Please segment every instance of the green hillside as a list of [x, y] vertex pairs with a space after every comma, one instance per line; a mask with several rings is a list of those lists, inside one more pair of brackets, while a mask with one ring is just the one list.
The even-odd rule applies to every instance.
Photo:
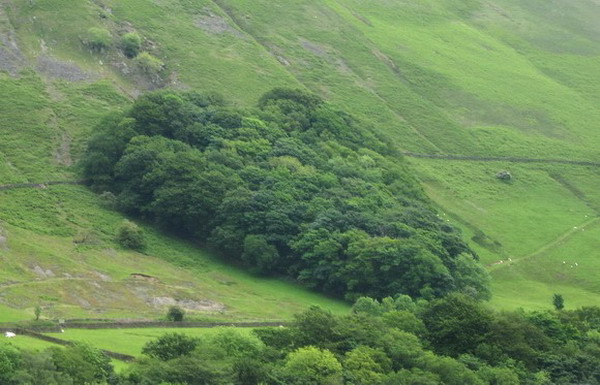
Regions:
[[[163, 87], [222, 92], [241, 107], [253, 106], [261, 94], [277, 86], [302, 87], [351, 112], [389, 137], [404, 152], [598, 161], [600, 139], [595, 130], [599, 117], [600, 65], [599, 5], [593, 0], [395, 1], [327, 0], [323, 1], [165, 0], [97, 0], [80, 2], [39, 0], [6, 2], [0, 12], [0, 184], [79, 179], [76, 165], [94, 124], [106, 113], [123, 110], [143, 91]], [[32, 307], [41, 302], [46, 316], [69, 317], [100, 316], [129, 317], [158, 315], [174, 300], [191, 301], [200, 317], [239, 318], [284, 318], [314, 302], [339, 311], [347, 307], [280, 281], [259, 279], [222, 264], [194, 246], [162, 234], [142, 223], [151, 241], [145, 255], [124, 251], [113, 240], [122, 216], [82, 185], [58, 185], [39, 188], [1, 190], [0, 303], [4, 321], [30, 317]], [[563, 293], [567, 308], [596, 303], [600, 290], [594, 278], [599, 270], [597, 239], [600, 204], [597, 167], [547, 163], [492, 162], [406, 158], [442, 215], [460, 228], [493, 275], [493, 305], [499, 308], [547, 308], [553, 293]], [[126, 57], [120, 49], [122, 36], [133, 31], [143, 38], [141, 48], [164, 63], [164, 70], [154, 73], [138, 60]], [[93, 48], [90, 27], [109, 31], [109, 42], [100, 49]], [[511, 172], [512, 180], [504, 182], [494, 176], [503, 169]], [[137, 280], [133, 273], [143, 273], [157, 279]]]

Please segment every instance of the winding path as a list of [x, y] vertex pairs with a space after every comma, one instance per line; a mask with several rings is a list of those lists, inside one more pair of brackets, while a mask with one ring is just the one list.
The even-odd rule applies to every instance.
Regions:
[[600, 217], [594, 217], [577, 226], [575, 226], [559, 236], [553, 240], [543, 245], [536, 250], [531, 253], [518, 257], [514, 257], [508, 263], [497, 262], [487, 265], [488, 267], [495, 266], [495, 267], [508, 266], [514, 263], [534, 257], [545, 252], [550, 249], [567, 240], [573, 236], [576, 232], [585, 230], [585, 228], [594, 225], [600, 221]]

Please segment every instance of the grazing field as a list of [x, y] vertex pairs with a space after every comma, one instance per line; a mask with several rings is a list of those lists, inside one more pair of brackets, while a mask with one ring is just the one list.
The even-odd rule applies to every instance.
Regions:
[[11, 345], [20, 349], [39, 351], [41, 351], [50, 347], [54, 347], [61, 346], [56, 344], [38, 339], [33, 337], [22, 335], [18, 335], [12, 338], [5, 338], [3, 334], [0, 340], [0, 344], [5, 345]]

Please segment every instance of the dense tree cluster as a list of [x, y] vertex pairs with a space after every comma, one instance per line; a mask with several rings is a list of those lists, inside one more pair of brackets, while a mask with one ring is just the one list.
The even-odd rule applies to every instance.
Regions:
[[[362, 297], [356, 302], [350, 316], [335, 316], [316, 307], [296, 316], [293, 326], [286, 328], [257, 329], [254, 337], [231, 330], [224, 330], [222, 335], [195, 341], [195, 350], [181, 341], [181, 354], [163, 361], [151, 359], [141, 361], [122, 377], [126, 385], [153, 385], [161, 383], [203, 384], [288, 385], [296, 384], [395, 385], [505, 385], [600, 384], [600, 308], [592, 307], [571, 311], [495, 312], [468, 296], [461, 294], [450, 294], [444, 298], [428, 301], [420, 300], [415, 303], [407, 296], [377, 300]], [[197, 367], [208, 368], [209, 373], [196, 370], [188, 373], [186, 378], [162, 372], [157, 367], [191, 368], [195, 360]], [[182, 336], [166, 335], [161, 340], [146, 345], [158, 350], [173, 351], [173, 342]]]
[[143, 355], [119, 375], [115, 375], [106, 357], [89, 346], [81, 345], [64, 349], [56, 348], [40, 353], [23, 353], [9, 346], [0, 347], [0, 383], [10, 385], [41, 384], [98, 385], [421, 385], [525, 385], [600, 384], [600, 307], [589, 307], [573, 311], [495, 312], [466, 295], [453, 293], [441, 299], [413, 301], [409, 296], [388, 297], [378, 301], [364, 296], [356, 302], [350, 315], [336, 316], [315, 306], [297, 316], [290, 327], [257, 329], [252, 332], [228, 328], [196, 338], [177, 333], [169, 333], [147, 343], [142, 350]]
[[454, 291], [465, 292], [477, 298], [488, 298], [488, 277], [461, 238], [459, 232], [439, 218], [430, 206], [418, 184], [407, 171], [396, 150], [346, 113], [337, 111], [314, 95], [297, 90], [276, 89], [262, 96], [256, 109], [244, 110], [229, 107], [220, 96], [164, 91], [146, 94], [138, 99], [127, 112], [107, 117], [99, 126], [89, 145], [83, 164], [84, 175], [98, 192], [114, 192], [120, 210], [153, 220], [171, 230], [210, 246], [228, 258], [241, 262], [256, 272], [266, 274], [285, 274], [322, 291], [351, 299], [366, 296], [377, 298], [399, 294], [429, 298], [438, 297]]
[[0, 348], [0, 384], [5, 385], [76, 385], [99, 384], [115, 384], [119, 381], [110, 362], [110, 358], [102, 352], [87, 344], [78, 344], [65, 348], [54, 347], [41, 352], [21, 351], [11, 346], [2, 344]]

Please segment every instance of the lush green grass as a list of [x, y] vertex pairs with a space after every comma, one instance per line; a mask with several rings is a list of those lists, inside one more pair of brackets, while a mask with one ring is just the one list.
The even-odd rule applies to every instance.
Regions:
[[[97, 330], [77, 329], [68, 329], [64, 332], [56, 335], [59, 338], [71, 341], [82, 342], [88, 343], [99, 348], [140, 357], [143, 346], [147, 343], [167, 333], [181, 333], [193, 337], [197, 337], [201, 338], [215, 333], [224, 328], [141, 328], [137, 329], [101, 329]], [[244, 333], [251, 333], [253, 329], [237, 329]]]
[[27, 350], [37, 351], [41, 351], [46, 349], [50, 347], [54, 347], [61, 346], [56, 344], [28, 336], [22, 335], [18, 335], [12, 338], [5, 338], [3, 334], [0, 338], [0, 344], [7, 345], [11, 345], [20, 349]]
[[[120, 55], [117, 42], [123, 31], [134, 28], [145, 38], [144, 48], [166, 62], [165, 85], [219, 91], [242, 106], [252, 105], [262, 92], [279, 85], [306, 87], [363, 119], [407, 151], [598, 160], [600, 144], [596, 126], [600, 118], [600, 47], [597, 20], [600, 10], [593, 0], [559, 1], [402, 1], [314, 0], [265, 2], [234, 0], [184, 2], [138, 0], [91, 2], [39, 1], [16, 2], [6, 9], [9, 19], [0, 18], [0, 31], [14, 31], [22, 52], [32, 68], [41, 54], [74, 63], [90, 75], [90, 81], [68, 82], [25, 68], [17, 79], [0, 72], [0, 101], [0, 178], [3, 184], [77, 177], [74, 167], [93, 124], [106, 112], [125, 108], [132, 96], [153, 85], [135, 72], [135, 62]], [[216, 318], [284, 318], [314, 302], [341, 312], [348, 307], [283, 282], [256, 278], [212, 258], [197, 248], [166, 236], [146, 225], [150, 246], [146, 256], [121, 250], [113, 242], [114, 232], [123, 216], [104, 208], [98, 198], [81, 187], [52, 187], [48, 189], [0, 191], [0, 226], [8, 239], [7, 249], [1, 250], [0, 292], [3, 296], [0, 320], [29, 318], [36, 303], [43, 303], [45, 316], [156, 316], [163, 311], [147, 305], [147, 298], [166, 296], [181, 299], [206, 299], [226, 305], [225, 313], [213, 312]], [[562, 291], [569, 305], [597, 303], [600, 290], [592, 281], [600, 266], [586, 265], [587, 278], [579, 275], [584, 269], [562, 272], [564, 279], [557, 279], [553, 265], [532, 262], [543, 257], [559, 259], [575, 250], [589, 260], [599, 259], [593, 237], [570, 232], [600, 214], [599, 170], [580, 166], [414, 160], [409, 160], [430, 196], [450, 221], [459, 225], [493, 275], [494, 307], [546, 307], [552, 292]], [[81, 41], [90, 26], [109, 29], [114, 44], [102, 53], [90, 52]], [[139, 282], [128, 278], [135, 271], [159, 277], [160, 282]], [[498, 181], [493, 174], [507, 168], [515, 177], [510, 185]], [[197, 26], [211, 21], [229, 29], [208, 31]], [[35, 267], [52, 270], [54, 277], [44, 278], [34, 272]], [[521, 261], [511, 266], [490, 264], [509, 258]], [[131, 68], [128, 75], [117, 68]], [[73, 243], [88, 238], [88, 244]]]
[[[34, 306], [41, 302], [45, 317], [78, 317], [102, 315], [108, 317], [155, 317], [163, 315], [167, 305], [154, 308], [148, 304], [155, 298], [168, 297], [180, 300], [207, 301], [215, 307], [204, 312], [198, 312], [195, 316], [208, 316], [227, 319], [285, 319], [313, 303], [342, 313], [348, 309], [347, 305], [279, 280], [255, 277], [214, 258], [194, 246], [164, 235], [151, 226], [144, 226], [149, 245], [144, 255], [120, 249], [113, 240], [122, 217], [115, 212], [103, 209], [97, 196], [80, 186], [54, 186], [47, 189], [27, 189], [6, 191], [0, 194], [4, 209], [0, 216], [8, 237], [8, 250], [0, 251], [0, 255], [5, 266], [2, 276], [5, 280], [17, 281], [2, 287], [4, 301], [31, 314]], [[137, 280], [131, 277], [134, 272], [154, 276], [156, 280]], [[37, 266], [44, 271], [50, 270], [51, 274], [44, 276], [34, 272]], [[19, 316], [10, 314], [11, 321]]]
[[[462, 227], [466, 236], [485, 264], [490, 268], [493, 279], [493, 305], [500, 308], [524, 307], [529, 308], [543, 308], [549, 306], [553, 294], [559, 292], [572, 299], [571, 305], [592, 305], [596, 303], [600, 288], [593, 283], [599, 267], [589, 261], [598, 261], [593, 239], [598, 220], [597, 197], [592, 189], [596, 182], [589, 177], [598, 171], [567, 166], [519, 164], [496, 162], [483, 163], [467, 162], [451, 162], [436, 160], [414, 160], [415, 167], [422, 172], [421, 179], [428, 193], [441, 207], [442, 214]], [[546, 259], [550, 254], [555, 262], [569, 261], [573, 264], [578, 257], [588, 262], [585, 269], [561, 269], [562, 279], [557, 279], [556, 269]], [[495, 174], [502, 170], [509, 170], [513, 176], [512, 182], [503, 182], [495, 178]], [[580, 276], [581, 272], [585, 272], [586, 279]]]

